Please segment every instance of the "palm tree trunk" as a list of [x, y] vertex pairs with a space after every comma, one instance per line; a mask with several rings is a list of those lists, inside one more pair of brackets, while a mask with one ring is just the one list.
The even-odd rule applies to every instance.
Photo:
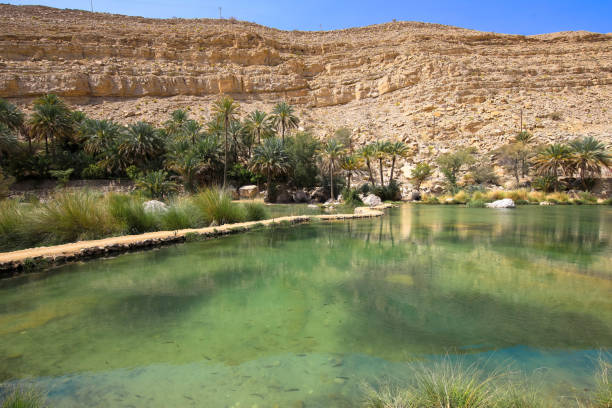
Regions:
[[45, 152], [47, 156], [49, 155], [48, 140], [48, 136], [49, 135], [45, 134]]
[[330, 181], [331, 199], [334, 200], [335, 198], [334, 194], [333, 175], [333, 160], [330, 164]]
[[350, 170], [348, 171], [347, 182], [347, 190], [350, 191], [351, 189], [351, 179], [352, 171]]
[[271, 189], [271, 173], [268, 172], [267, 179], [267, 194], [266, 196], [268, 203], [271, 203]]
[[224, 164], [223, 183], [223, 187], [225, 190], [226, 185], [227, 173], [227, 151], [228, 131], [228, 120], [226, 116], [225, 123], [225, 133], [224, 154]]
[[380, 174], [381, 187], [385, 186], [384, 185], [383, 172], [383, 159], [381, 158], [379, 158]]
[[281, 122], [282, 132], [282, 143], [284, 146], [285, 130], [285, 125], [284, 121]]
[[369, 159], [366, 159], [366, 163], [368, 168], [369, 174], [370, 183], [371, 183], [373, 187], [375, 184], [373, 176], [373, 173], [371, 168], [371, 164]]
[[394, 155], [393, 154], [391, 170], [389, 179], [389, 183], [391, 183], [393, 181], [394, 177], [394, 169], [396, 160], [396, 156]]

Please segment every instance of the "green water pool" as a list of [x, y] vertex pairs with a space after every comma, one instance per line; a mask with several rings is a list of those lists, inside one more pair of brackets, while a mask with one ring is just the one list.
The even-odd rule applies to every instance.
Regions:
[[46, 273], [0, 281], [0, 382], [33, 384], [47, 394], [50, 407], [359, 407], [362, 385], [382, 380], [400, 382], [409, 376], [411, 364], [453, 354], [469, 360], [484, 360], [488, 366], [510, 365], [528, 375], [536, 375], [546, 391], [557, 402], [593, 387], [594, 361], [600, 353], [612, 350], [612, 208], [603, 207], [522, 207], [515, 210], [472, 209], [456, 207], [404, 205], [377, 219], [311, 224], [270, 229], [62, 267]]

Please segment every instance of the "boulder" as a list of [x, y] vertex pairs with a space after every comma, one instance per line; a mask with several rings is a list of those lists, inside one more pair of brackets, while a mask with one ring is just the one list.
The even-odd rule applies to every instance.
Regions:
[[304, 203], [309, 201], [310, 199], [310, 195], [305, 191], [301, 190], [297, 190], [297, 191], [293, 193], [293, 200], [297, 203]]
[[555, 204], [555, 203], [547, 201], [543, 201], [538, 204], [541, 206], [554, 206]]
[[488, 208], [515, 208], [515, 204], [513, 200], [508, 198], [500, 200], [498, 200], [491, 203], [487, 203], [486, 206]]
[[378, 196], [371, 194], [370, 194], [365, 197], [362, 200], [364, 204], [370, 207], [379, 206], [382, 202], [382, 201]]
[[314, 202], [317, 202], [322, 203], [326, 201], [327, 197], [325, 190], [321, 187], [316, 187], [310, 194], [310, 200]]
[[144, 211], [149, 213], [166, 212], [168, 209], [166, 204], [162, 202], [155, 200], [151, 200], [144, 203], [143, 204]]
[[412, 190], [407, 196], [408, 200], [411, 201], [420, 201], [422, 197], [420, 191], [416, 190]]
[[258, 187], [255, 185], [246, 185], [248, 186], [244, 186], [240, 187], [239, 191], [240, 199], [256, 199], [259, 192]]

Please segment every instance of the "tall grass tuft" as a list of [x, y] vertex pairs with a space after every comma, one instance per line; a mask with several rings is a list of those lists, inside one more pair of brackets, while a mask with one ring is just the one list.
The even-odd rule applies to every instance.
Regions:
[[[598, 360], [599, 368], [596, 378], [597, 386], [593, 403], [595, 408], [612, 408], [612, 359], [608, 358], [604, 358], [604, 356], [600, 356]], [[609, 353], [607, 357], [612, 357]]]
[[41, 392], [33, 388], [17, 387], [13, 387], [6, 392], [3, 398], [1, 401], [0, 408], [39, 408], [44, 406], [44, 398]]
[[16, 200], [8, 199], [0, 201], [0, 247], [4, 250], [9, 250], [21, 247], [23, 245], [33, 244], [32, 237], [27, 233], [28, 229], [27, 216], [28, 214], [27, 209], [31, 208], [31, 205], [21, 203]]
[[109, 235], [117, 231], [117, 226], [107, 209], [100, 195], [85, 191], [58, 193], [45, 203], [41, 204], [32, 214], [29, 220], [31, 232], [43, 237], [42, 241], [50, 243], [69, 242], [84, 239], [93, 239]]
[[167, 211], [158, 214], [161, 230], [177, 230], [189, 228], [195, 228], [203, 226], [203, 222], [202, 217], [195, 204], [190, 199], [178, 199], [171, 203], [168, 207]]
[[121, 230], [128, 234], [137, 234], [157, 230], [158, 219], [155, 214], [144, 210], [142, 199], [133, 196], [122, 194], [111, 194], [108, 198], [108, 207], [111, 215], [120, 225]]
[[269, 214], [265, 206], [261, 203], [250, 202], [243, 204], [244, 216], [246, 221], [258, 221], [263, 220], [269, 218]]
[[366, 384], [365, 393], [366, 407], [371, 408], [526, 408], [535, 408], [544, 407], [544, 403], [539, 397], [535, 388], [514, 380], [510, 374], [499, 371], [488, 372], [478, 363], [467, 364], [459, 359], [452, 359], [448, 356], [441, 361], [428, 365], [421, 364], [414, 368], [411, 382], [402, 388], [383, 385], [376, 389]]
[[203, 191], [194, 197], [193, 201], [201, 213], [206, 224], [211, 225], [220, 225], [228, 223], [240, 222], [244, 220], [244, 214], [241, 207], [232, 202], [231, 195], [227, 192], [220, 189], [211, 188]]

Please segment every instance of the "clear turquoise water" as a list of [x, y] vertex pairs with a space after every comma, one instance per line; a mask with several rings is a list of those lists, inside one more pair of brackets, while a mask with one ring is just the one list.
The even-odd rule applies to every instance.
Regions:
[[558, 402], [592, 387], [594, 360], [602, 350], [612, 350], [612, 209], [604, 207], [523, 207], [513, 211], [405, 205], [378, 219], [303, 225], [250, 233], [62, 267], [53, 272], [0, 281], [0, 381], [32, 383], [46, 391], [52, 407], [288, 407], [346, 407], [359, 405], [362, 384], [385, 378], [400, 382], [410, 374], [409, 365], [449, 354], [484, 360], [488, 366], [508, 365], [537, 377], [548, 394]]

